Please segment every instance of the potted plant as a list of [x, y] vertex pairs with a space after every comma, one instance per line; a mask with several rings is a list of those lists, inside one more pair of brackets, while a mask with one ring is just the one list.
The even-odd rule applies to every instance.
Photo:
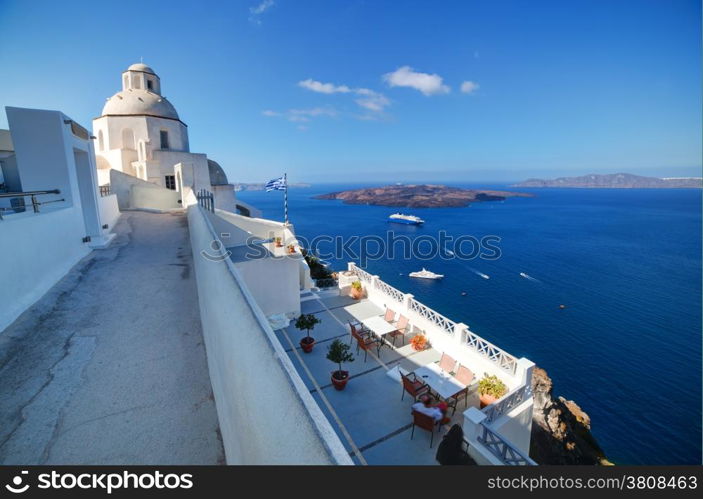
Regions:
[[339, 369], [331, 373], [331, 380], [336, 390], [343, 390], [348, 382], [349, 376], [349, 372], [342, 369], [342, 363], [355, 361], [353, 356], [349, 351], [351, 347], [347, 344], [342, 342], [338, 339], [335, 339], [328, 347], [327, 359], [338, 364]]
[[363, 295], [363, 290], [361, 282], [357, 280], [351, 283], [351, 297], [357, 300], [359, 300]]
[[295, 246], [293, 244], [289, 244], [287, 248], [289, 253], [290, 254], [296, 253], [295, 252]]
[[495, 375], [489, 375], [484, 372], [484, 377], [479, 381], [478, 390], [480, 397], [480, 407], [483, 408], [493, 403], [507, 393], [507, 386]]
[[427, 348], [428, 344], [427, 337], [422, 333], [421, 333], [414, 336], [410, 341], [413, 348], [417, 351], [421, 351]]
[[275, 247], [283, 247], [282, 241], [282, 237], [276, 237], [275, 240]]
[[307, 334], [300, 342], [300, 346], [305, 353], [310, 353], [312, 350], [315, 343], [314, 338], [310, 336], [310, 332], [316, 325], [322, 321], [312, 314], [301, 314], [295, 322], [295, 327], [302, 331], [305, 330]]

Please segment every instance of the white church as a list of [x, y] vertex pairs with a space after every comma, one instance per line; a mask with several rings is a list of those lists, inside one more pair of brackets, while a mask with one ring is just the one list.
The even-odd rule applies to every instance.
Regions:
[[162, 93], [161, 79], [152, 68], [143, 63], [137, 63], [128, 67], [121, 77], [122, 89], [107, 100], [100, 116], [93, 120], [93, 134], [95, 138], [95, 151], [99, 186], [111, 185], [111, 189], [117, 196], [121, 209], [132, 208], [175, 209], [186, 206], [186, 199], [195, 192], [206, 190], [213, 193], [217, 208], [249, 216], [259, 216], [258, 210], [239, 201], [235, 202], [234, 189], [220, 165], [203, 154], [190, 152], [187, 126], [180, 118], [175, 108]]

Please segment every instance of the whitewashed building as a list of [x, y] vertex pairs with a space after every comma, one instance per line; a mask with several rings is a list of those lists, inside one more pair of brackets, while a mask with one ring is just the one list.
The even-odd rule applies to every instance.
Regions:
[[[117, 194], [121, 209], [136, 208], [148, 208], [164, 210], [186, 207], [185, 201], [191, 193], [205, 190], [214, 193], [216, 208], [251, 216], [261, 215], [258, 210], [241, 202], [235, 202], [234, 188], [218, 163], [207, 158], [207, 154], [190, 152], [187, 126], [180, 118], [175, 108], [162, 93], [161, 80], [152, 68], [142, 63], [132, 64], [122, 75], [122, 89], [107, 99], [100, 116], [93, 120], [98, 181], [101, 186], [112, 184], [113, 191]], [[129, 176], [117, 175], [111, 172], [120, 172]]]

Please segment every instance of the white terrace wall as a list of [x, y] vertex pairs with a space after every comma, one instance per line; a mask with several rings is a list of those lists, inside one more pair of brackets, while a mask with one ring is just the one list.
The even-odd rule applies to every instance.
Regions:
[[203, 258], [201, 250], [213, 254], [212, 240], [218, 238], [198, 205], [188, 206], [188, 219], [198, 291], [201, 319], [208, 360], [209, 370], [227, 462], [233, 464], [353, 464], [338, 437], [305, 386], [235, 267], [227, 257], [216, 260]]

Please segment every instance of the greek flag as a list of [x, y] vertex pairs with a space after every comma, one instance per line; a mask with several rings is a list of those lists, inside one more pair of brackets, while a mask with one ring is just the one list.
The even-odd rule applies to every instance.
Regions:
[[266, 183], [265, 187], [266, 193], [274, 190], [286, 190], [286, 180], [284, 176], [278, 178], [271, 180]]

